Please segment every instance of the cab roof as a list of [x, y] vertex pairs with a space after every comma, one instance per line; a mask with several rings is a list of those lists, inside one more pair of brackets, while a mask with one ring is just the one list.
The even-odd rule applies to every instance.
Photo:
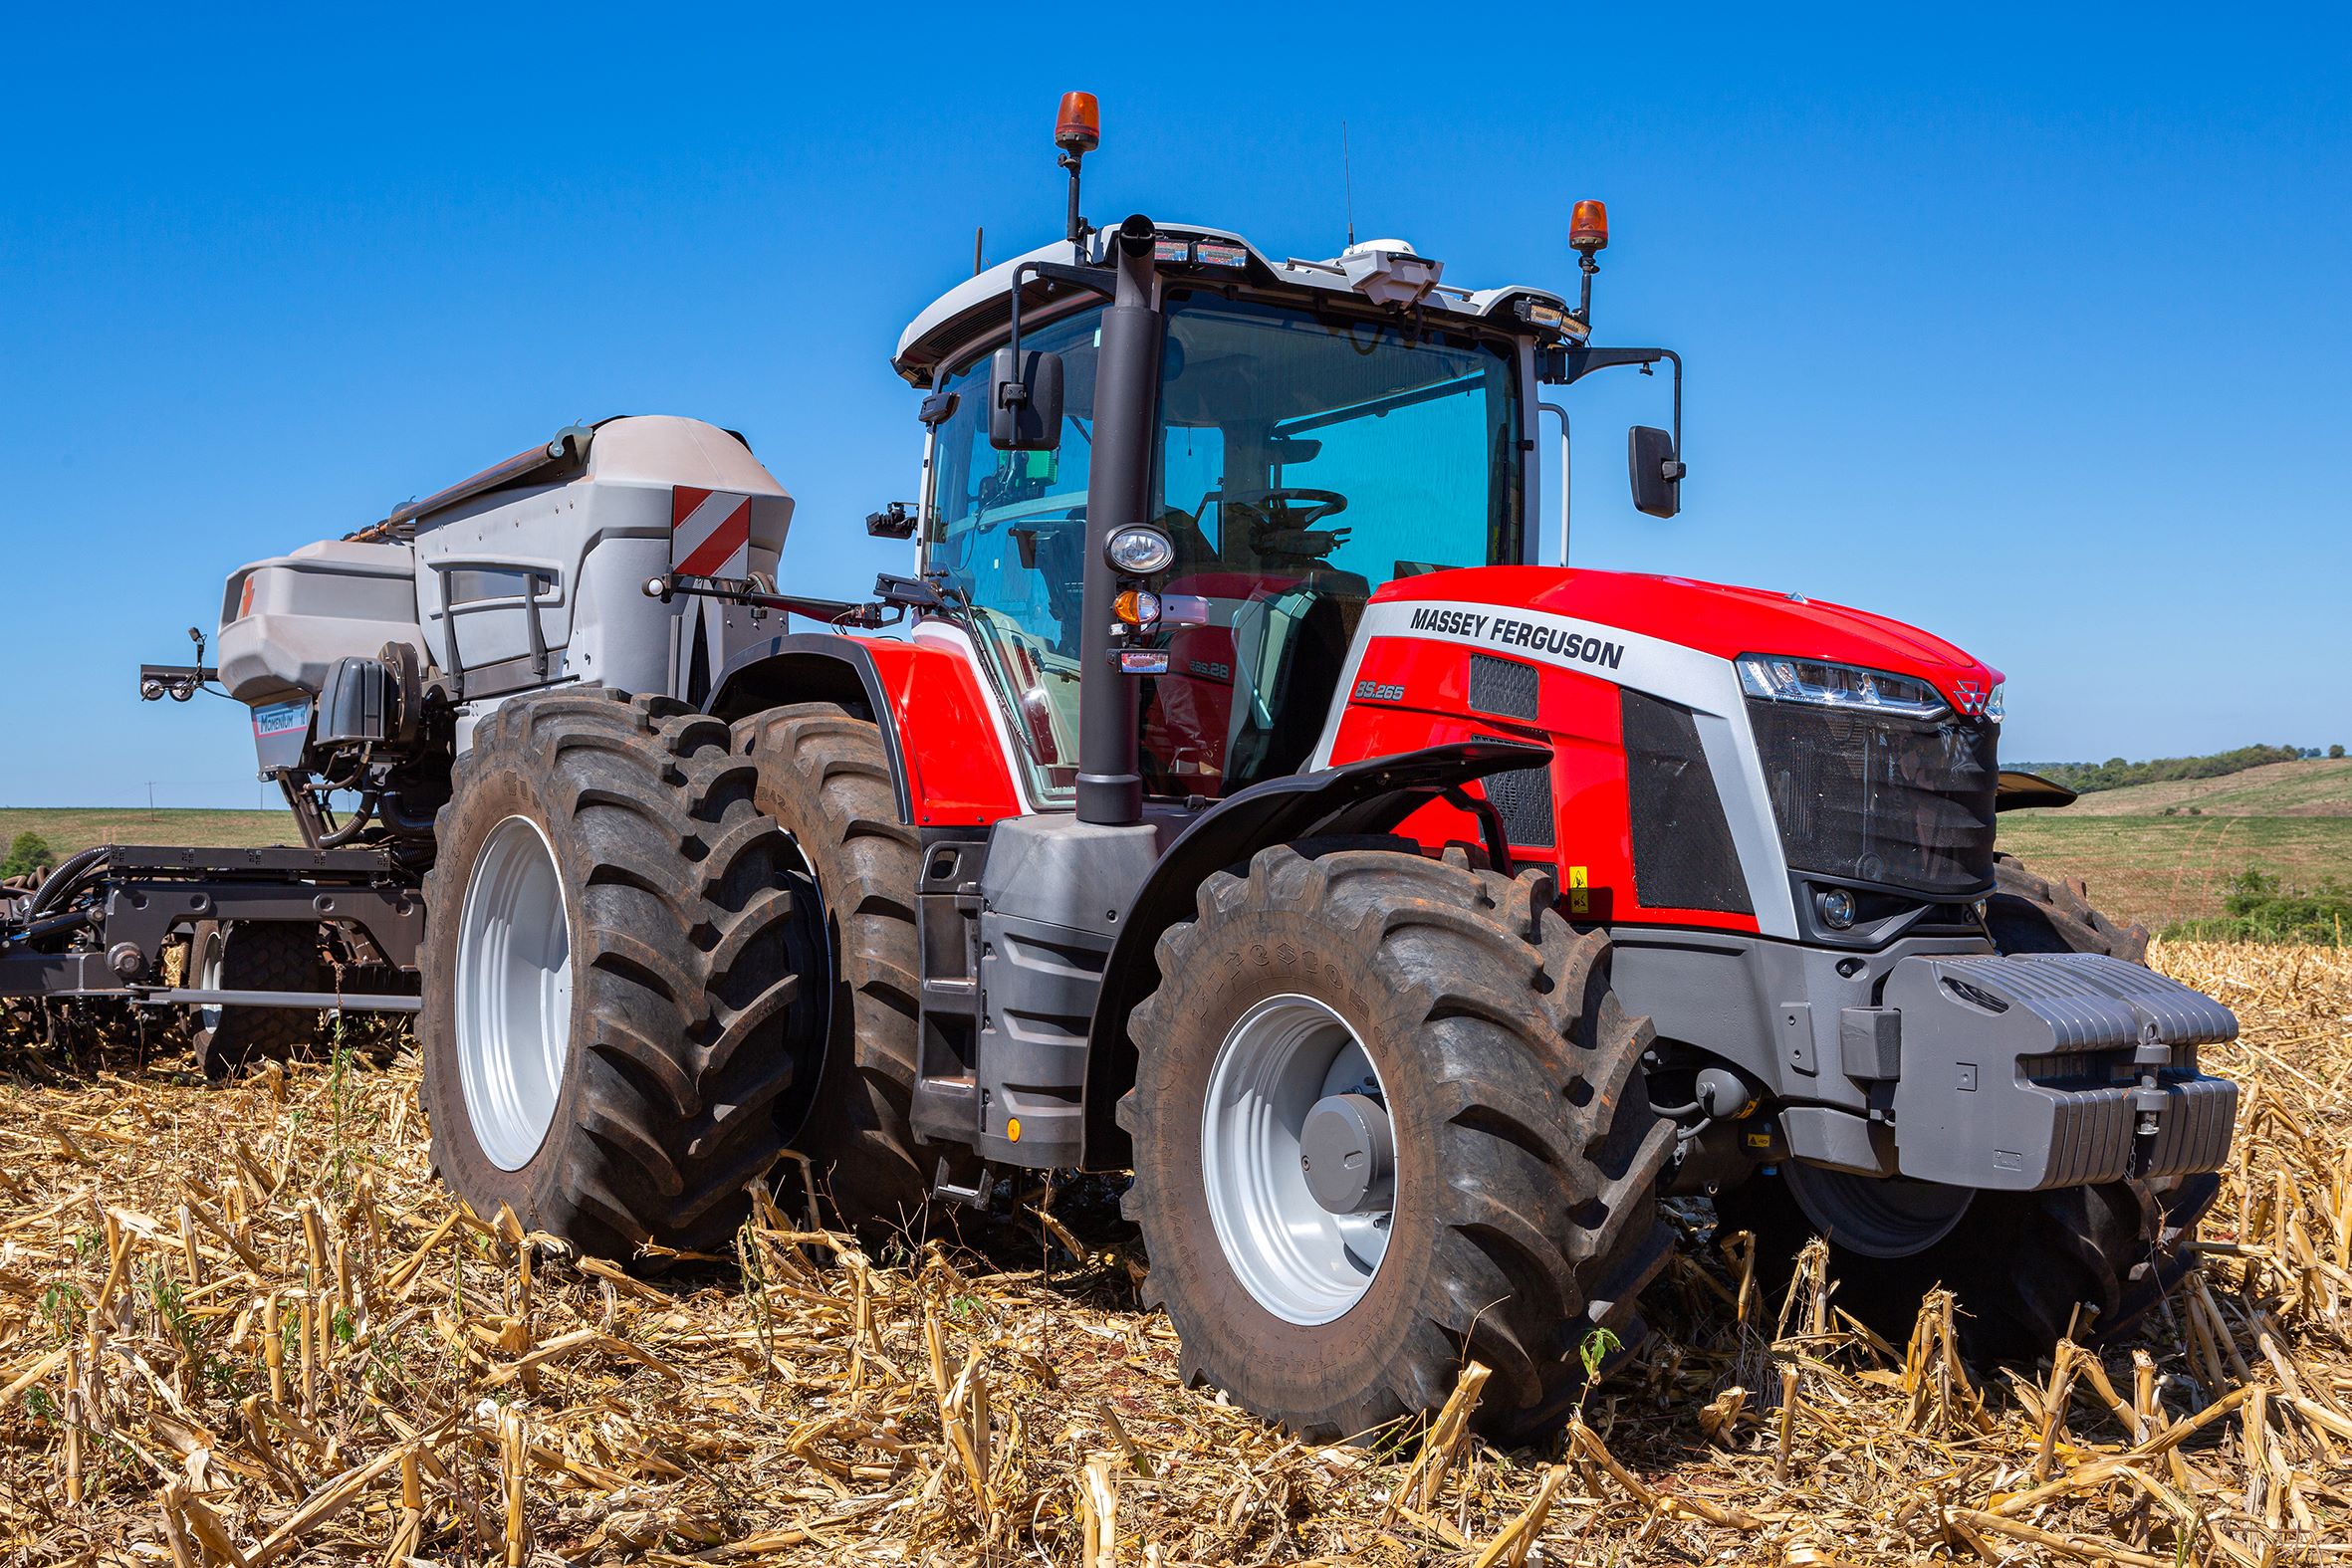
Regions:
[[[1378, 298], [1376, 281], [1369, 290], [1357, 280], [1382, 268], [1426, 271], [1430, 283], [1414, 304], [1426, 315], [1478, 321], [1504, 315], [1518, 332], [1543, 332], [1518, 317], [1523, 300], [1549, 311], [1566, 324], [1552, 335], [1580, 340], [1584, 334], [1557, 293], [1521, 284], [1472, 292], [1436, 281], [1443, 263], [1420, 255], [1402, 240], [1379, 239], [1357, 244], [1337, 258], [1313, 260], [1269, 255], [1232, 231], [1190, 224], [1159, 224], [1154, 229], [1159, 241], [1197, 247], [1204, 241], [1226, 253], [1239, 251], [1240, 261], [1162, 263], [1164, 271], [1215, 282], [1237, 278], [1259, 288], [1298, 290], [1362, 303]], [[1092, 231], [1080, 249], [1064, 239], [1033, 249], [970, 277], [931, 303], [902, 333], [891, 362], [899, 374], [915, 387], [929, 387], [947, 360], [1007, 327], [1009, 295], [1016, 270], [1033, 262], [1105, 266], [1112, 233]], [[1022, 287], [1025, 314], [1086, 293], [1073, 285], [1032, 276]]]

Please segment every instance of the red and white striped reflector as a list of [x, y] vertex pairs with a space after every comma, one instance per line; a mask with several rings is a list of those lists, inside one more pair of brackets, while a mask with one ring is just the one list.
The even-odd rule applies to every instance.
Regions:
[[709, 577], [742, 577], [749, 574], [750, 496], [679, 486], [673, 488], [673, 526], [672, 568], [682, 574]]

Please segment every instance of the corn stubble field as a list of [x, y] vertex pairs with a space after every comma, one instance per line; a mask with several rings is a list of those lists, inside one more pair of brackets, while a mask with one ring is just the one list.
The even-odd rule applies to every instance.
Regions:
[[1711, 1240], [1704, 1205], [1681, 1215], [1687, 1242], [1647, 1299], [1659, 1335], [1548, 1450], [1499, 1453], [1466, 1434], [1484, 1369], [1469, 1367], [1443, 1416], [1358, 1449], [1304, 1446], [1177, 1380], [1173, 1332], [1135, 1304], [1140, 1258], [1102, 1186], [1029, 1195], [1013, 1213], [868, 1253], [812, 1223], [797, 1176], [744, 1227], [734, 1258], [682, 1262], [651, 1283], [455, 1207], [429, 1174], [414, 1055], [397, 1038], [339, 1048], [333, 1060], [205, 1088], [163, 1039], [44, 1047], [42, 1021], [18, 1016], [0, 1053], [0, 1547], [12, 1562], [166, 1565], [873, 1562], [1233, 1563], [1862, 1563], [1908, 1561], [2245, 1565], [2335, 1561], [2352, 1538], [2352, 953], [2171, 944], [2155, 962], [2236, 1007], [2246, 1037], [2208, 1059], [2246, 1085], [2234, 1156], [2204, 1256], [2137, 1345], [2061, 1351], [2055, 1365], [1968, 1368], [1954, 1354], [1949, 1300], [1929, 1298], [1909, 1345], [1877, 1343], [1838, 1314], [1836, 1281], [1802, 1269], [1786, 1300], [1763, 1299]]

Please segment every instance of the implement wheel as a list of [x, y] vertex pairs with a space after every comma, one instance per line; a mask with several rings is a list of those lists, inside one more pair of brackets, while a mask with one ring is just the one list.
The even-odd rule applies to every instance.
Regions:
[[1674, 1131], [1654, 1116], [1640, 1074], [1649, 1025], [1622, 1012], [1609, 986], [1607, 939], [1573, 932], [1554, 911], [1548, 880], [1506, 877], [1400, 850], [1304, 846], [1263, 850], [1243, 877], [1221, 873], [1202, 886], [1196, 919], [1171, 928], [1156, 949], [1162, 985], [1132, 1015], [1140, 1068], [1118, 1114], [1134, 1141], [1135, 1181], [1125, 1204], [1150, 1251], [1146, 1299], [1165, 1306], [1181, 1337], [1184, 1374], [1318, 1442], [1360, 1437], [1401, 1416], [1437, 1409], [1471, 1359], [1494, 1371], [1478, 1416], [1488, 1432], [1522, 1435], [1562, 1419], [1585, 1378], [1579, 1355], [1595, 1328], [1614, 1335], [1611, 1362], [1643, 1337], [1635, 1299], [1670, 1251], [1655, 1193]]
[[787, 885], [790, 841], [754, 804], [752, 765], [731, 755], [728, 727], [665, 697], [624, 698], [592, 688], [511, 700], [481, 725], [437, 821], [438, 856], [425, 893], [433, 915], [422, 956], [424, 1091], [439, 1172], [480, 1215], [509, 1205], [527, 1229], [546, 1230], [597, 1254], [625, 1259], [644, 1243], [698, 1250], [722, 1249], [784, 1146], [774, 1110], [794, 1079], [786, 1038], [810, 952]]
[[[205, 990], [329, 993], [335, 990], [334, 977], [322, 951], [320, 927], [307, 922], [200, 922], [191, 935], [187, 985]], [[245, 1063], [263, 1059], [288, 1060], [316, 1045], [324, 1028], [324, 1015], [316, 1010], [216, 1004], [191, 1007], [192, 1043], [198, 1067], [214, 1080], [226, 1079]]]

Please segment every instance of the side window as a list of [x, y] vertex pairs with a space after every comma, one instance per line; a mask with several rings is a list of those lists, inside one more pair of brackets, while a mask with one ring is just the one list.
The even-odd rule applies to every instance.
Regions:
[[1065, 794], [1075, 785], [1078, 652], [1098, 310], [1089, 309], [1024, 333], [1024, 347], [1059, 352], [1064, 369], [1064, 418], [1059, 447], [1048, 452], [998, 452], [989, 441], [987, 415], [989, 361], [985, 354], [942, 380], [941, 389], [957, 394], [957, 406], [937, 430], [925, 533], [925, 565], [968, 602], [975, 640], [1024, 747], [1034, 789], [1048, 797]]
[[[1276, 485], [1343, 490], [1351, 502], [1346, 514], [1330, 521], [1349, 530], [1346, 543], [1327, 558], [1329, 564], [1355, 570], [1373, 583], [1388, 581], [1408, 561], [1455, 566], [1485, 565], [1484, 540], [1463, 531], [1433, 531], [1430, 521], [1462, 510], [1459, 497], [1485, 495], [1497, 462], [1497, 411], [1502, 402], [1481, 378], [1467, 377], [1459, 391], [1339, 421], [1315, 424], [1311, 439], [1319, 445], [1310, 458], [1280, 463]], [[1518, 433], [1504, 427], [1499, 433], [1506, 443]]]
[[1217, 509], [1210, 501], [1223, 487], [1226, 449], [1223, 429], [1213, 426], [1170, 426], [1162, 433], [1160, 503], [1163, 508], [1196, 519], [1212, 551], [1217, 547]]

